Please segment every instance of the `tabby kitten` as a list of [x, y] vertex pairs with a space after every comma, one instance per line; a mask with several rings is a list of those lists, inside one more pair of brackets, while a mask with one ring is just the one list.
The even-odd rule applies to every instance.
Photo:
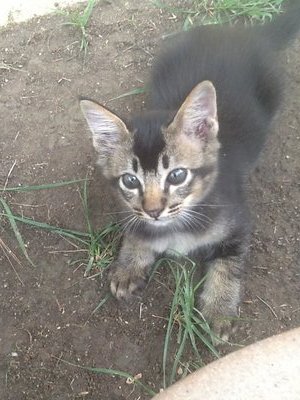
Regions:
[[194, 259], [207, 270], [205, 285], [200, 295], [200, 306], [203, 314], [212, 325], [217, 335], [225, 335], [230, 323], [228, 317], [235, 317], [241, 297], [241, 278], [244, 266], [244, 260], [249, 244], [250, 224], [244, 190], [244, 184], [248, 174], [253, 167], [263, 146], [271, 120], [280, 103], [281, 82], [279, 74], [274, 66], [278, 56], [277, 51], [285, 47], [298, 30], [300, 23], [300, 6], [267, 25], [251, 28], [220, 26], [203, 26], [178, 35], [169, 42], [154, 66], [150, 82], [150, 97], [145, 112], [126, 121], [96, 102], [84, 99], [79, 103], [93, 136], [93, 143], [99, 158], [98, 162], [105, 177], [109, 179], [121, 199], [128, 217], [124, 219], [125, 234], [118, 257], [111, 267], [111, 291], [119, 299], [126, 299], [145, 286], [151, 266], [158, 257], [165, 253], [181, 253]]

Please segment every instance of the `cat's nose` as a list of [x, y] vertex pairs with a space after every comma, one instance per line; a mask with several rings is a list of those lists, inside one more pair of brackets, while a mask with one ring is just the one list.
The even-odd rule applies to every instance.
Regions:
[[163, 210], [163, 208], [151, 209], [145, 209], [144, 207], [144, 211], [151, 217], [155, 219], [159, 219], [158, 218], [162, 212]]

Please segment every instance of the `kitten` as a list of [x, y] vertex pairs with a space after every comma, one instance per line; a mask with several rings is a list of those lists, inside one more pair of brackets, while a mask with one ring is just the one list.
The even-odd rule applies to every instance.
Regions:
[[203, 314], [211, 324], [217, 335], [227, 335], [231, 317], [236, 316], [241, 296], [241, 284], [245, 255], [249, 246], [250, 220], [245, 198], [244, 185], [247, 176], [253, 167], [263, 146], [271, 120], [280, 103], [281, 93], [281, 78], [275, 66], [279, 50], [285, 47], [298, 30], [300, 23], [300, 6], [267, 25], [254, 27], [204, 26], [179, 34], [168, 43], [153, 68], [149, 86], [151, 94], [145, 111], [126, 122], [104, 107], [90, 100], [81, 100], [80, 105], [93, 136], [93, 143], [99, 158], [98, 162], [105, 177], [109, 179], [121, 199], [128, 216], [124, 221], [125, 234], [118, 258], [111, 267], [111, 291], [119, 299], [126, 299], [145, 286], [151, 266], [160, 255], [175, 252], [194, 258], [208, 270], [199, 303]]

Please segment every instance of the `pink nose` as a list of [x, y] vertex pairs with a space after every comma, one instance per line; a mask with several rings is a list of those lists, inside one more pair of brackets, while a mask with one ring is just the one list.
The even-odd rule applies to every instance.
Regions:
[[149, 210], [144, 208], [144, 211], [151, 217], [155, 219], [159, 219], [158, 218], [162, 212], [163, 210], [163, 208], [155, 209], [149, 209]]

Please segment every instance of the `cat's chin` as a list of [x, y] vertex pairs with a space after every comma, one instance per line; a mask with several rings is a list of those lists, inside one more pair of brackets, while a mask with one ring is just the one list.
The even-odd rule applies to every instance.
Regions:
[[174, 218], [162, 218], [160, 219], [156, 219], [158, 220], [152, 219], [154, 220], [150, 219], [145, 222], [153, 227], [158, 227], [156, 228], [165, 227], [171, 224], [172, 223], [174, 223]]

